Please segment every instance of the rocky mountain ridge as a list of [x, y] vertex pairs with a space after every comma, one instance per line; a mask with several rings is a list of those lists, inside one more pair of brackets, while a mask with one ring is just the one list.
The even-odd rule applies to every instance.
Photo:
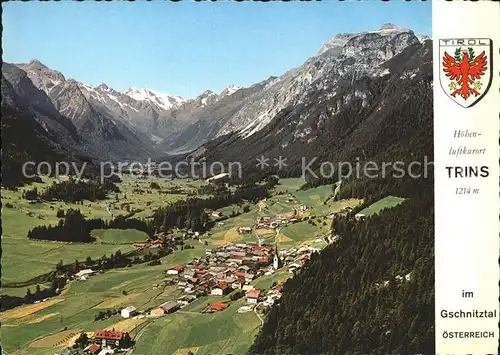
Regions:
[[[321, 93], [321, 101], [337, 96], [339, 88], [364, 76], [377, 77], [391, 74], [382, 64], [414, 45], [421, 45], [427, 38], [415, 34], [412, 30], [400, 28], [386, 23], [379, 30], [356, 33], [337, 34], [324, 44], [317, 53], [299, 67], [290, 70], [278, 77], [272, 77], [248, 87], [230, 86], [218, 94], [208, 89], [197, 97], [189, 99], [157, 92], [153, 90], [130, 88], [120, 92], [103, 83], [94, 87], [66, 77], [61, 73], [33, 60], [26, 64], [8, 65], [11, 71], [13, 66], [26, 73], [23, 80], [29, 79], [37, 91], [44, 92], [45, 96], [19, 92], [20, 96], [27, 95], [32, 104], [44, 106], [49, 116], [57, 117], [69, 129], [72, 124], [80, 136], [86, 137], [90, 151], [97, 146], [103, 149], [93, 150], [100, 158], [129, 159], [161, 155], [165, 153], [187, 153], [212, 140], [235, 134], [244, 140], [264, 130], [282, 111], [316, 103], [316, 93]], [[305, 118], [299, 118], [294, 131], [279, 143], [284, 147], [298, 139], [315, 139], [311, 132], [321, 128], [328, 118], [324, 116], [319, 119], [315, 127], [301, 123]], [[357, 91], [334, 109], [333, 114], [351, 99], [360, 97], [366, 106], [369, 98], [365, 92]], [[35, 96], [42, 102], [31, 102]], [[12, 76], [7, 75], [6, 79], [15, 81]]]

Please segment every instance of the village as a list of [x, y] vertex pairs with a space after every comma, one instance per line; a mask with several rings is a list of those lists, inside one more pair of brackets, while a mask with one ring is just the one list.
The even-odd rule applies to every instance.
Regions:
[[[255, 280], [262, 276], [268, 276], [283, 269], [293, 276], [310, 257], [312, 253], [320, 250], [316, 248], [305, 246], [298, 249], [285, 249], [279, 250], [276, 245], [259, 245], [255, 243], [241, 243], [213, 248], [205, 248], [205, 258], [196, 258], [185, 265], [179, 264], [172, 265], [163, 271], [164, 277], [162, 284], [154, 284], [153, 288], [172, 286], [181, 291], [183, 295], [174, 300], [164, 302], [153, 308], [140, 312], [136, 307], [129, 305], [121, 309], [119, 313], [120, 317], [125, 319], [130, 318], [135, 319], [163, 317], [180, 310], [192, 302], [202, 297], [209, 296], [213, 299], [231, 294], [231, 301], [245, 297], [245, 305], [238, 308], [237, 313], [255, 312], [262, 314], [281, 298], [283, 289], [279, 283], [266, 290], [253, 287]], [[82, 350], [86, 354], [95, 354], [102, 355], [116, 353], [127, 352], [133, 344], [128, 333], [111, 330], [96, 330], [88, 339], [89, 344]], [[209, 303], [201, 313], [210, 313], [223, 311], [230, 306], [230, 302], [216, 301]], [[96, 274], [92, 269], [82, 270], [74, 275], [74, 279], [84, 281]]]
[[[197, 353], [196, 348], [190, 349], [183, 344], [191, 344], [190, 335], [203, 336], [214, 321], [225, 330], [216, 337], [207, 341], [215, 347], [216, 342], [225, 338], [241, 336], [241, 351], [250, 344], [256, 331], [262, 326], [273, 306], [279, 304], [283, 294], [287, 293], [286, 281], [298, 274], [313, 254], [339, 239], [331, 232], [329, 220], [336, 214], [348, 214], [357, 201], [333, 201], [331, 185], [297, 193], [279, 192], [253, 203], [245, 202], [205, 210], [204, 225], [195, 229], [191, 226], [161, 230], [149, 235], [135, 231], [109, 230], [109, 235], [96, 235], [98, 244], [116, 240], [112, 252], [97, 255], [56, 268], [56, 287], [53, 293], [44, 295], [24, 306], [33, 324], [39, 321], [48, 329], [42, 337], [31, 340], [32, 347], [37, 349], [36, 355], [42, 354], [44, 349], [53, 348], [52, 354], [67, 355], [98, 354], [118, 354], [137, 355], [160, 349], [153, 335], [162, 332], [179, 342], [168, 345], [168, 349]], [[19, 326], [17, 319], [19, 311], [14, 310], [6, 315], [10, 326]], [[86, 310], [76, 314], [68, 308], [69, 303]], [[189, 333], [183, 333], [180, 329], [189, 329]], [[35, 325], [22, 325], [34, 329]]]
[[[162, 282], [151, 285], [154, 290], [173, 286], [183, 294], [179, 297], [163, 302], [154, 307], [144, 310], [138, 310], [134, 305], [128, 305], [117, 312], [122, 319], [152, 319], [167, 316], [175, 312], [181, 312], [184, 307], [203, 297], [212, 299], [200, 313], [222, 312], [230, 306], [232, 302], [244, 298], [244, 304], [238, 307], [237, 313], [255, 312], [260, 319], [282, 296], [284, 282], [275, 283], [267, 289], [254, 287], [255, 281], [264, 276], [269, 276], [279, 272], [294, 276], [314, 252], [320, 252], [319, 248], [303, 245], [299, 248], [279, 248], [277, 243], [267, 243], [258, 237], [255, 242], [228, 243], [224, 245], [214, 247], [205, 245], [203, 257], [194, 258], [186, 264], [172, 264], [162, 271], [163, 277]], [[104, 355], [114, 353], [127, 353], [133, 345], [128, 333], [112, 330], [96, 330], [88, 339], [88, 345], [83, 349], [83, 353]], [[254, 232], [254, 228], [265, 228], [277, 230], [284, 225], [303, 220], [299, 214], [307, 209], [307, 205], [302, 205], [289, 216], [261, 217], [255, 220], [253, 226], [238, 226], [238, 233], [246, 235]], [[159, 239], [133, 243], [135, 248], [148, 249], [160, 248], [165, 244], [165, 240]], [[168, 242], [193, 239], [203, 243], [201, 234], [187, 229], [182, 235], [174, 237]], [[84, 269], [73, 275], [73, 279], [84, 281], [98, 273], [91, 269]], [[210, 210], [206, 212], [216, 221], [225, 219], [222, 212]]]

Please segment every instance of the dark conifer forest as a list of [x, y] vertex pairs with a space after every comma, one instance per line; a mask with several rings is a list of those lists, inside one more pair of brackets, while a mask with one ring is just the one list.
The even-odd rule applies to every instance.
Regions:
[[152, 230], [149, 224], [145, 221], [136, 219], [119, 216], [110, 221], [105, 221], [101, 219], [92, 219], [86, 220], [79, 210], [68, 209], [57, 225], [54, 226], [50, 225], [48, 226], [44, 225], [38, 226], [29, 231], [27, 235], [29, 239], [47, 240], [56, 241], [90, 243], [95, 241], [90, 232], [94, 229], [136, 229], [144, 232], [151, 236]]
[[297, 276], [287, 282], [283, 290], [284, 295], [279, 306], [273, 308], [251, 351], [255, 354], [414, 354], [419, 353], [432, 354], [434, 350], [434, 277], [433, 242], [434, 238], [433, 197], [432, 191], [428, 190], [416, 199], [410, 199], [397, 208], [385, 210], [379, 215], [360, 222], [351, 216], [336, 218], [333, 223], [335, 233], [341, 238], [319, 254], [315, 254]]
[[96, 200], [104, 200], [106, 197], [108, 192], [119, 192], [119, 188], [114, 183], [108, 179], [101, 183], [91, 180], [87, 181], [77, 180], [71, 178], [68, 180], [53, 184], [46, 189], [40, 194], [40, 198], [50, 201], [55, 200], [74, 202], [85, 200], [95, 201]]

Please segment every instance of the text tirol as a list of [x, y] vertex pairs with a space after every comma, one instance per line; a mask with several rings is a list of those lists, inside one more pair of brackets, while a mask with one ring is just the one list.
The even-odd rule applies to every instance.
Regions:
[[445, 169], [447, 170], [449, 178], [458, 178], [485, 177], [489, 176], [489, 166], [446, 166]]
[[457, 46], [462, 45], [467, 46], [465, 45], [472, 46], [485, 45], [489, 45], [491, 40], [483, 38], [479, 39], [472, 39], [468, 38], [466, 39], [440, 39], [440, 45], [443, 46]]

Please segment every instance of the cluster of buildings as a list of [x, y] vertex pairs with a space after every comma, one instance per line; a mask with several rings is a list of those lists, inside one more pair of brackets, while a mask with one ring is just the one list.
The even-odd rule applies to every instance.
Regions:
[[200, 232], [188, 229], [181, 235], [170, 235], [164, 236], [160, 239], [150, 240], [143, 242], [136, 242], [132, 245], [137, 248], [157, 248], [161, 247], [165, 242], [167, 246], [179, 241], [183, 240], [192, 239], [200, 239]]
[[177, 276], [176, 286], [187, 294], [196, 296], [208, 294], [219, 296], [225, 295], [236, 289], [248, 290], [254, 288], [249, 284], [261, 275], [273, 273], [276, 268], [280, 266], [279, 261], [275, 264], [274, 259], [279, 259], [272, 247], [249, 244], [236, 244], [234, 245], [224, 246], [213, 249], [209, 248], [205, 249], [205, 258], [196, 258], [188, 264], [184, 266], [179, 264], [173, 265], [166, 271], [167, 275]]
[[302, 219], [303, 218], [295, 213], [293, 215], [289, 216], [277, 216], [273, 218], [272, 218], [268, 216], [261, 217], [256, 220], [256, 224], [257, 228], [269, 228], [273, 229], [279, 227], [280, 225], [284, 225], [301, 221]]
[[163, 242], [161, 239], [156, 239], [158, 240], [149, 240], [145, 242], [137, 242], [133, 243], [133, 246], [137, 248], [158, 248], [162, 246]]
[[147, 312], [140, 312], [133, 306], [128, 306], [120, 311], [120, 315], [124, 318], [155, 318], [163, 316], [172, 313], [194, 301], [197, 297], [194, 295], [184, 295], [175, 300], [171, 300], [164, 302], [157, 306], [151, 309]]

